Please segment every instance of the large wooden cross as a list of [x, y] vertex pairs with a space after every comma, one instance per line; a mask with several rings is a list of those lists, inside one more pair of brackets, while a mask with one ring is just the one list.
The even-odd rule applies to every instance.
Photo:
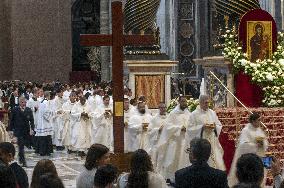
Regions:
[[112, 3], [112, 34], [82, 34], [80, 37], [80, 44], [83, 46], [112, 46], [112, 69], [113, 91], [113, 98], [114, 102], [113, 107], [114, 112], [113, 123], [114, 147], [114, 153], [124, 153], [124, 119], [123, 102], [124, 98], [123, 87], [123, 56], [124, 58], [123, 50], [124, 46], [136, 46], [151, 45], [155, 44], [155, 37], [152, 35], [124, 35], [123, 28], [123, 19], [122, 2], [116, 1]]

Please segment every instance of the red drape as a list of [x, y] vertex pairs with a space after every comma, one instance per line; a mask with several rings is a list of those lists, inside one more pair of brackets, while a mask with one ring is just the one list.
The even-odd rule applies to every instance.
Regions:
[[[235, 90], [237, 98], [245, 105], [248, 107], [259, 107], [262, 105], [263, 93], [262, 88], [259, 86], [251, 82], [251, 77], [245, 74], [241, 71], [236, 75], [235, 76]], [[240, 104], [237, 105], [240, 106]]]
[[235, 151], [235, 144], [234, 140], [229, 140], [228, 133], [224, 133], [223, 130], [220, 134], [219, 139], [219, 141], [223, 149], [224, 153], [223, 157], [226, 168], [227, 175], [230, 172], [231, 164], [232, 163]]

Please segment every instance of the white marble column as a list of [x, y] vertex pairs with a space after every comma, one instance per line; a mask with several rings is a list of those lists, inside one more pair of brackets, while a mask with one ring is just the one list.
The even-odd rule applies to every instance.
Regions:
[[[110, 32], [110, 13], [111, 15], [110, 8], [110, 0], [101, 0], [100, 3], [100, 34], [109, 34]], [[110, 80], [110, 47], [101, 47], [101, 79], [104, 80]]]
[[171, 60], [176, 60], [177, 52], [177, 5], [177, 1], [175, 0], [161, 0], [159, 9], [157, 13], [157, 24], [160, 29], [161, 53], [165, 53], [169, 56]]
[[284, 28], [284, 0], [281, 0], [281, 8], [282, 22], [282, 27], [281, 29], [283, 32]]
[[262, 9], [268, 12], [272, 15], [274, 15], [271, 13], [273, 13], [272, 9], [272, 5], [273, 1], [271, 0], [259, 0], [260, 5]]
[[281, 0], [274, 0], [274, 5], [275, 9], [274, 13], [275, 11], [274, 18], [275, 19], [277, 26], [277, 30], [280, 31], [282, 30], [282, 16], [281, 11], [282, 13], [281, 4]]
[[263, 10], [265, 10], [271, 14], [275, 20], [275, 21], [277, 25], [277, 29], [278, 31], [282, 30], [283, 24], [283, 12], [284, 14], [283, 5], [283, 0], [260, 0], [260, 5]]

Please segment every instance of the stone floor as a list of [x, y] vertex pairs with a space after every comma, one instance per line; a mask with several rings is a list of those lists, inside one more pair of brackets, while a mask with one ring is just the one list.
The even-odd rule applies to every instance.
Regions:
[[26, 156], [25, 154], [27, 161], [27, 168], [24, 168], [26, 171], [28, 175], [29, 180], [29, 184], [31, 182], [33, 170], [37, 162], [42, 159], [49, 159], [53, 161], [56, 167], [58, 173], [66, 188], [75, 188], [76, 186], [76, 178], [80, 172], [81, 172], [83, 167], [84, 159], [82, 159], [75, 154], [67, 154], [67, 151], [55, 151], [51, 156], [47, 157], [43, 157], [36, 154], [31, 150], [26, 150]]

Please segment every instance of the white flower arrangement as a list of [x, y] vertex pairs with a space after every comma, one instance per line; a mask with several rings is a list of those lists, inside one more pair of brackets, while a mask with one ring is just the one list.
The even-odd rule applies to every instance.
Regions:
[[[199, 100], [196, 100], [192, 98], [188, 99], [187, 100], [188, 109], [191, 113], [192, 112], [196, 109], [199, 104]], [[176, 99], [172, 99], [170, 102], [169, 106], [167, 108], [167, 112], [170, 113], [178, 104], [178, 98], [174, 98]]]
[[242, 70], [247, 74], [251, 76], [253, 82], [254, 82], [262, 87], [264, 92], [264, 99], [262, 102], [266, 105], [270, 107], [284, 107], [284, 33], [278, 32], [278, 39], [277, 50], [273, 54], [272, 59], [257, 60], [256, 63], [250, 62], [247, 54], [242, 52], [242, 48], [238, 42], [236, 33], [230, 30], [227, 30], [224, 36], [225, 40], [223, 52], [224, 57], [232, 61], [233, 65], [233, 71], [236, 73], [241, 70]]

